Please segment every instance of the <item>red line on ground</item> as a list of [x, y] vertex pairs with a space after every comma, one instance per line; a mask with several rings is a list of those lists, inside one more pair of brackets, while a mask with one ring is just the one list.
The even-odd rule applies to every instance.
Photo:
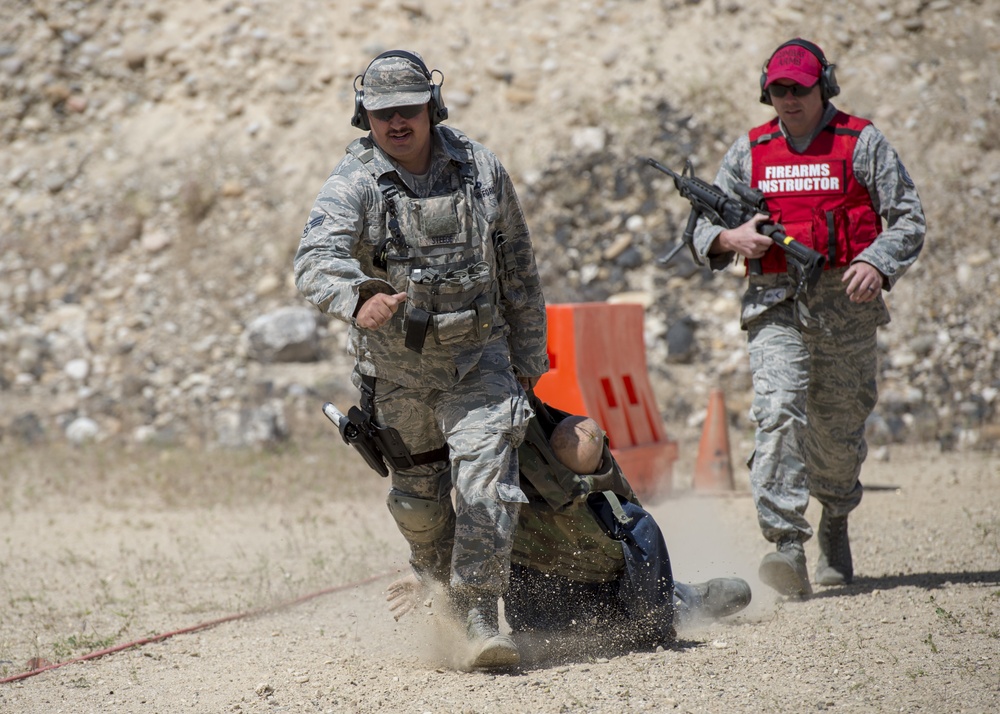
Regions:
[[44, 672], [56, 669], [72, 664], [94, 659], [128, 649], [165, 640], [177, 635], [190, 633], [206, 629], [232, 621], [260, 615], [294, 606], [315, 598], [371, 583], [394, 574], [396, 570], [371, 576], [362, 580], [328, 588], [284, 602], [224, 617], [165, 633], [114, 646], [58, 663], [52, 664], [5, 678], [0, 680], [0, 684], [23, 680]]

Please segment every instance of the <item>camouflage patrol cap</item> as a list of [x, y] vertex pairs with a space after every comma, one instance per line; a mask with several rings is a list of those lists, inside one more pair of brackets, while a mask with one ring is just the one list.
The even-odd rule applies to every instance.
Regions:
[[[362, 79], [362, 84], [364, 92], [363, 105], [366, 110], [376, 110], [399, 106], [426, 104], [431, 100], [431, 83], [427, 73], [421, 65], [405, 57], [394, 56], [376, 58], [368, 67]], [[407, 53], [421, 59], [416, 53]]]

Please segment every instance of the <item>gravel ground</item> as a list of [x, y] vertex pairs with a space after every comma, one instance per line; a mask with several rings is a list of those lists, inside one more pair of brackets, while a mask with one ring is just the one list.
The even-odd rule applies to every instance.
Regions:
[[[4, 612], [0, 625], [0, 678], [23, 674], [33, 657], [62, 666], [0, 685], [0, 711], [34, 714], [101, 712], [512, 712], [625, 711], [738, 712], [995, 712], [1000, 702], [1000, 516], [995, 495], [1000, 469], [997, 455], [941, 453], [931, 447], [902, 447], [867, 465], [863, 478], [873, 487], [850, 522], [858, 577], [849, 588], [821, 588], [804, 603], [783, 600], [756, 581], [756, 564], [769, 548], [757, 531], [744, 473], [736, 473], [737, 491], [719, 496], [702, 496], [683, 487], [688, 464], [679, 461], [673, 497], [649, 505], [666, 532], [676, 577], [687, 582], [734, 574], [749, 580], [755, 596], [748, 610], [726, 620], [681, 632], [678, 646], [664, 651], [598, 652], [582, 641], [524, 642], [524, 665], [509, 674], [462, 672], [459, 641], [433, 610], [416, 611], [395, 622], [384, 601], [386, 586], [405, 569], [405, 546], [384, 508], [385, 483], [365, 472], [354, 454], [338, 443], [329, 451], [264, 454], [34, 450], [3, 455], [0, 574]], [[89, 653], [147, 639], [157, 640], [97, 658], [71, 662]], [[815, 561], [813, 541], [806, 552]]]
[[[808, 712], [1000, 712], [1000, 457], [995, 416], [997, 382], [998, 223], [996, 23], [999, 0], [849, 0], [834, 4], [808, 0], [490, 0], [361, 0], [350, 5], [314, 2], [15, 2], [0, 3], [0, 181], [5, 209], [0, 216], [0, 678], [0, 710], [21, 714], [289, 712]], [[531, 212], [547, 293], [558, 302], [626, 289], [646, 293], [660, 307], [648, 329], [649, 364], [658, 402], [680, 447], [672, 497], [649, 505], [666, 533], [677, 578], [690, 581], [735, 574], [751, 582], [755, 600], [738, 616], [684, 632], [669, 651], [598, 652], [585, 640], [523, 642], [524, 665], [506, 675], [464, 672], [455, 634], [426, 607], [394, 622], [384, 601], [386, 586], [405, 569], [405, 546], [384, 506], [385, 488], [320, 422], [316, 393], [331, 399], [346, 367], [339, 333], [331, 327], [324, 362], [260, 366], [239, 352], [241, 329], [263, 312], [302, 303], [288, 277], [291, 255], [314, 194], [350, 139], [354, 76], [376, 52], [398, 46], [416, 48], [448, 75], [445, 94], [456, 125], [498, 151]], [[707, 178], [736, 134], [769, 115], [756, 98], [760, 63], [778, 43], [796, 34], [816, 39], [840, 65], [841, 107], [873, 118], [900, 150], [920, 187], [932, 229], [922, 258], [891, 295], [894, 322], [883, 334], [882, 411], [917, 442], [903, 445], [883, 435], [864, 471], [870, 490], [850, 523], [858, 578], [850, 588], [821, 589], [807, 602], [783, 601], [758, 583], [755, 567], [766, 552], [740, 466], [735, 493], [707, 498], [688, 489], [706, 394], [724, 376], [732, 425], [745, 432], [745, 344], [734, 326], [737, 278], [683, 279], [648, 264], [624, 268], [603, 253], [629, 234], [641, 260], [662, 253], [679, 233], [687, 207], [668, 189], [619, 196], [613, 159], [653, 153], [672, 163], [690, 152]], [[212, 416], [229, 417], [274, 395], [283, 398], [291, 439], [272, 453], [212, 449]], [[666, 363], [662, 332], [686, 314], [703, 326], [694, 363]], [[76, 449], [62, 444], [62, 428], [81, 414], [94, 418], [103, 440]], [[742, 432], [733, 441], [737, 465], [751, 448]]]

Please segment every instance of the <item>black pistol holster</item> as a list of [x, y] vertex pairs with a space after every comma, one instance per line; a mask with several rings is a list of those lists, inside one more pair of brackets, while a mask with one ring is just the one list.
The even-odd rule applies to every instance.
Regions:
[[373, 419], [375, 407], [374, 399], [376, 377], [364, 375], [361, 378], [361, 406], [352, 406], [338, 425], [342, 438], [359, 452], [369, 466], [383, 477], [388, 477], [390, 468], [394, 470], [410, 468], [447, 459], [449, 454], [448, 444], [433, 450], [414, 455], [410, 453], [398, 431], [391, 427], [381, 427], [376, 425]]

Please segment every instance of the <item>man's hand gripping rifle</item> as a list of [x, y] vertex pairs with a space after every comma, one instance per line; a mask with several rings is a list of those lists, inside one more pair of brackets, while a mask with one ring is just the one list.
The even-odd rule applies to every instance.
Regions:
[[[735, 183], [734, 190], [740, 198], [735, 200], [718, 187], [696, 177], [690, 161], [686, 162], [683, 174], [678, 174], [652, 158], [647, 158], [648, 164], [672, 177], [674, 184], [681, 196], [689, 201], [692, 207], [682, 240], [670, 253], [658, 259], [659, 264], [667, 264], [686, 244], [690, 250], [694, 261], [701, 266], [702, 262], [695, 250], [693, 240], [695, 228], [699, 218], [703, 215], [716, 225], [732, 229], [744, 224], [758, 214], [770, 215], [763, 194], [759, 191], [740, 183]], [[809, 248], [785, 233], [782, 225], [773, 223], [762, 223], [757, 227], [760, 233], [771, 238], [778, 247], [785, 251], [790, 273], [795, 280], [798, 293], [805, 287], [813, 287], [822, 274], [826, 258], [822, 254]], [[759, 260], [750, 260], [750, 273], [760, 274], [761, 268]]]

